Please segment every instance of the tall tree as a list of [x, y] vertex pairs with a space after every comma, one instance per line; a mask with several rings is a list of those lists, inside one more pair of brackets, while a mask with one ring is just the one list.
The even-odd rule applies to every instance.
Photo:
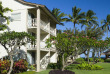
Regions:
[[[91, 28], [92, 25], [91, 26], [86, 27], [86, 30], [81, 32], [81, 34], [83, 34], [85, 36], [90, 38], [93, 38], [93, 39], [100, 40], [104, 34], [103, 30], [100, 27], [95, 26]], [[86, 55], [89, 64], [89, 53], [90, 53], [90, 50], [92, 47], [91, 46], [89, 47], [89, 46], [86, 46], [87, 51], [85, 52], [85, 55]], [[94, 48], [93, 50], [95, 50]], [[86, 30], [87, 30], [87, 31]], [[86, 31], [86, 32], [85, 32]], [[94, 53], [94, 52], [93, 53]]]
[[95, 20], [99, 19], [97, 18], [95, 13], [91, 10], [88, 10], [86, 14], [85, 13], [85, 18], [82, 22], [82, 24], [81, 29], [85, 24], [86, 26], [86, 27], [95, 25], [98, 26], [98, 22]]
[[[84, 36], [80, 33], [79, 33], [75, 35], [73, 34], [72, 30], [64, 30], [64, 32], [62, 33], [58, 33], [56, 37], [52, 37], [48, 39], [47, 39], [46, 43], [48, 48], [52, 46], [53, 45], [57, 46], [56, 47], [56, 49], [58, 56], [62, 57], [60, 59], [62, 58], [61, 62], [62, 60], [62, 65], [63, 65], [62, 69], [63, 71], [65, 67], [73, 63], [78, 56], [79, 55], [85, 52], [86, 51], [85, 47], [90, 46], [91, 46], [93, 41], [96, 41], [91, 38], [85, 36], [83, 37]], [[71, 63], [68, 63], [68, 59], [71, 57], [74, 57], [74, 59], [72, 59]]]
[[108, 36], [108, 31], [110, 31], [110, 14], [108, 15], [107, 15], [106, 19], [102, 20], [101, 23], [102, 24], [103, 24], [102, 28], [106, 33], [107, 31], [107, 38]]
[[66, 17], [65, 19], [66, 14], [65, 14], [60, 11], [61, 10], [57, 8], [53, 8], [52, 12], [53, 16], [54, 14], [55, 16], [60, 23], [59, 24], [64, 26], [64, 23], [62, 22], [66, 21]]
[[75, 25], [78, 24], [82, 23], [82, 18], [83, 20], [85, 16], [85, 12], [81, 12], [81, 9], [76, 7], [75, 5], [72, 9], [72, 15], [69, 14], [68, 16], [69, 18], [65, 21], [70, 22], [72, 22], [74, 24], [73, 28], [75, 31]]

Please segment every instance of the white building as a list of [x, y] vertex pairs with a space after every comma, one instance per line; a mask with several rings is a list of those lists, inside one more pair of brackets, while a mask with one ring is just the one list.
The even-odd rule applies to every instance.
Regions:
[[[54, 45], [52, 48], [48, 48], [44, 47], [47, 45], [45, 43], [46, 39], [52, 36], [56, 36], [56, 24], [58, 23], [57, 19], [53, 16], [47, 7], [43, 5], [37, 4], [26, 2], [23, 0], [1, 0], [2, 2], [3, 7], [7, 7], [13, 10], [13, 12], [9, 12], [5, 14], [6, 16], [10, 17], [11, 21], [9, 25], [9, 27], [11, 31], [22, 32], [27, 32], [31, 34], [36, 37], [36, 44], [37, 45], [33, 46], [32, 45], [28, 43], [26, 47], [22, 47], [22, 50], [26, 52], [27, 54], [28, 60], [29, 58], [29, 63], [32, 64], [36, 64], [37, 66], [37, 70], [38, 72], [44, 69], [46, 69], [47, 66], [49, 62], [51, 63], [55, 63], [57, 62], [57, 58], [56, 49]], [[7, 55], [7, 54], [4, 48], [1, 45], [0, 50], [0, 58], [1, 58]]]

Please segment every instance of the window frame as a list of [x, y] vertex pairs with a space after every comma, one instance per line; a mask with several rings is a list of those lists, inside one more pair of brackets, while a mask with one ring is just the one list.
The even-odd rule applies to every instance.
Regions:
[[[19, 12], [17, 13], [11, 13], [11, 17], [11, 21], [21, 21], [21, 13]], [[20, 17], [16, 19], [12, 17], [13, 16], [18, 16]]]

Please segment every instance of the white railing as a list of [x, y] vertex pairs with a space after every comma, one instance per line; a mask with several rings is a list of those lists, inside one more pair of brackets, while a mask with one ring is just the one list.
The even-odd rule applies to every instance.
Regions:
[[26, 47], [28, 50], [32, 50], [36, 48], [38, 46], [36, 45], [37, 39], [35, 39], [35, 44], [27, 43]]
[[[26, 47], [30, 50], [35, 49], [37, 47], [37, 43], [36, 41], [34, 46], [34, 44], [32, 45], [31, 43], [27, 43]], [[45, 41], [40, 41], [40, 48], [46, 50], [47, 50]], [[37, 39], [36, 40], [37, 42]]]
[[[37, 26], [37, 18], [33, 18], [33, 19], [28, 20], [28, 28], [38, 27]], [[41, 29], [42, 29], [46, 31], [49, 31], [49, 25], [47, 25], [47, 23], [41, 20], [40, 19], [40, 23]], [[55, 35], [56, 31], [54, 28], [50, 27], [50, 31], [52, 35]]]
[[28, 25], [29, 29], [31, 27], [37, 27], [37, 18], [32, 18], [34, 19], [29, 19], [28, 21]]
[[[46, 45], [45, 41], [40, 41], [40, 46], [41, 50], [48, 51], [48, 50], [53, 51], [57, 50], [56, 49], [55, 45], [51, 45], [53, 46], [49, 48], [46, 47]], [[36, 42], [34, 46], [34, 44], [32, 45], [31, 43], [27, 43], [26, 47], [27, 47], [28, 50], [36, 50], [37, 46]], [[37, 40], [37, 39], [36, 38], [36, 40]]]

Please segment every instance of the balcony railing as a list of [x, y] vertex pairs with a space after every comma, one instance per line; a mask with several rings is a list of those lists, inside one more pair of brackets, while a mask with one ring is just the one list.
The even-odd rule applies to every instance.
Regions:
[[[33, 18], [33, 19], [28, 20], [28, 28], [36, 28], [37, 26], [37, 18]], [[40, 21], [40, 25], [41, 29], [43, 29], [45, 31], [49, 32], [49, 25], [47, 25], [47, 23], [41, 20]], [[53, 35], [55, 35], [56, 31], [54, 28], [50, 27], [50, 33]]]
[[[30, 50], [33, 49], [34, 49], [38, 46], [36, 45], [37, 44], [33, 45], [30, 43], [28, 43], [26, 47]], [[46, 47], [45, 41], [40, 41], [40, 47], [41, 49], [45, 49]], [[37, 39], [36, 40], [37, 42]]]
[[[54, 46], [53, 44], [51, 48], [47, 48], [46, 49], [46, 45], [45, 41], [40, 41], [40, 46], [41, 50], [49, 50], [50, 49], [52, 52], [52, 50], [56, 50], [55, 45]], [[32, 43], [27, 43], [27, 46], [26, 46], [28, 50], [36, 50], [37, 46], [36, 44], [34, 45], [30, 44]]]
[[37, 18], [32, 18], [34, 19], [29, 19], [28, 22], [28, 26], [29, 28], [33, 27], [37, 27]]

